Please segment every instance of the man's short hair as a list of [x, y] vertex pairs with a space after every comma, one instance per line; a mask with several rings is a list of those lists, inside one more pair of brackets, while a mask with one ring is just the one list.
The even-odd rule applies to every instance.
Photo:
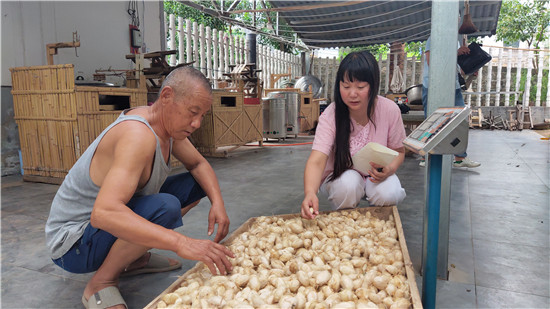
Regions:
[[180, 67], [173, 70], [171, 72], [164, 80], [159, 91], [159, 95], [164, 87], [169, 86], [175, 91], [177, 95], [183, 95], [186, 90], [187, 83], [184, 82], [187, 80], [192, 80], [197, 82], [205, 89], [209, 90], [210, 94], [212, 92], [212, 88], [209, 80], [205, 77], [203, 73], [196, 69], [190, 66], [186, 66], [184, 67]]

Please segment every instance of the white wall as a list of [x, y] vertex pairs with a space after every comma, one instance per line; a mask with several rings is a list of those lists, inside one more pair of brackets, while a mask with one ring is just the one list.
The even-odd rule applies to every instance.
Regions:
[[[1, 1], [2, 26], [1, 31], [1, 86], [11, 86], [10, 67], [46, 65], [46, 43], [71, 42], [73, 37], [72, 33], [78, 31], [81, 46], [77, 48], [78, 58], [73, 47], [58, 49], [58, 54], [54, 56], [54, 64], [71, 63], [75, 65], [75, 76], [82, 75], [87, 81], [92, 81], [96, 69], [133, 69], [133, 62], [124, 58], [130, 51], [129, 25], [132, 20], [127, 12], [129, 1]], [[147, 51], [161, 51], [161, 25], [163, 14], [159, 14], [162, 9], [162, 1], [138, 0], [140, 27]], [[111, 77], [106, 81], [121, 85], [124, 80], [117, 77]]]

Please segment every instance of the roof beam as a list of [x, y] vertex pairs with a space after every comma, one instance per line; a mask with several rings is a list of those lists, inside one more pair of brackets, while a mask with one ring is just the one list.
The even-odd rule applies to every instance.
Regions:
[[192, 7], [211, 16], [218, 18], [232, 25], [235, 25], [243, 28], [255, 33], [257, 33], [273, 39], [282, 43], [290, 45], [302, 50], [308, 50], [309, 47], [293, 42], [270, 33], [268, 33], [246, 24], [241, 21], [236, 20], [227, 16], [222, 15], [218, 12], [209, 8], [207, 8], [199, 4], [195, 3], [191, 1], [181, 0], [177, 1], [183, 4]]
[[273, 8], [266, 9], [252, 10], [240, 10], [234, 11], [235, 14], [239, 13], [252, 12], [267, 12], [274, 11], [281, 12], [292, 11], [309, 10], [334, 7], [348, 6], [361, 3], [369, 2], [371, 0], [359, 0], [357, 1], [339, 1], [334, 3], [309, 5], [293, 6]]

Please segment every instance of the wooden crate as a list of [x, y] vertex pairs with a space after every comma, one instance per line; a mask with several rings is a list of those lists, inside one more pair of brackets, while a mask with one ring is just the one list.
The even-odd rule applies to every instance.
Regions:
[[[12, 91], [14, 106], [15, 120], [19, 128], [23, 175], [24, 180], [59, 184], [83, 152], [105, 127], [117, 118], [121, 110], [102, 111], [100, 99], [103, 96], [128, 97], [126, 108], [146, 105], [146, 91], [137, 89], [74, 86], [74, 66], [70, 64], [10, 68], [12, 79]], [[113, 109], [112, 104], [108, 104], [109, 109]]]
[[232, 92], [221, 90], [213, 90], [213, 96], [214, 98], [211, 110], [205, 116], [199, 129], [194, 132], [191, 136], [192, 141], [195, 146], [202, 154], [210, 156], [225, 156], [228, 152], [216, 153], [217, 148], [225, 146], [241, 146], [247, 143], [258, 141], [262, 141], [262, 130], [261, 105], [256, 104], [250, 105], [244, 105], [244, 96], [242, 92]]
[[[396, 206], [386, 206], [382, 207], [369, 207], [356, 209], [364, 215], [367, 211], [374, 217], [388, 221], [392, 215], [393, 218], [398, 235], [397, 235], [403, 258], [407, 281], [410, 291], [410, 300], [412, 308], [422, 308], [421, 300], [415, 279], [415, 275], [412, 263], [408, 252], [400, 218]], [[196, 265], [181, 276], [165, 290], [145, 307], [147, 309], [156, 309], [157, 305], [167, 293], [171, 293], [178, 289], [187, 279], [191, 275], [204, 269], [204, 264], [199, 261]], [[258, 218], [254, 217], [249, 219], [238, 228], [227, 238], [221, 243], [227, 246], [231, 244], [240, 234], [249, 230], [250, 228]], [[288, 214], [284, 215], [272, 216], [276, 218], [281, 218], [285, 220], [300, 217], [300, 214]], [[336, 211], [329, 211], [321, 212], [321, 214], [328, 214], [332, 212], [346, 211], [348, 210], [340, 210]]]

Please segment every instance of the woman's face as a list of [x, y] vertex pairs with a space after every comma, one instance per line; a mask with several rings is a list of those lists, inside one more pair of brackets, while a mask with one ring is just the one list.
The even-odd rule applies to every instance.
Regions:
[[340, 82], [340, 93], [343, 101], [348, 107], [350, 111], [366, 109], [368, 105], [369, 99], [370, 86], [367, 82], [363, 81], [350, 81], [348, 77], [345, 77], [343, 81]]

